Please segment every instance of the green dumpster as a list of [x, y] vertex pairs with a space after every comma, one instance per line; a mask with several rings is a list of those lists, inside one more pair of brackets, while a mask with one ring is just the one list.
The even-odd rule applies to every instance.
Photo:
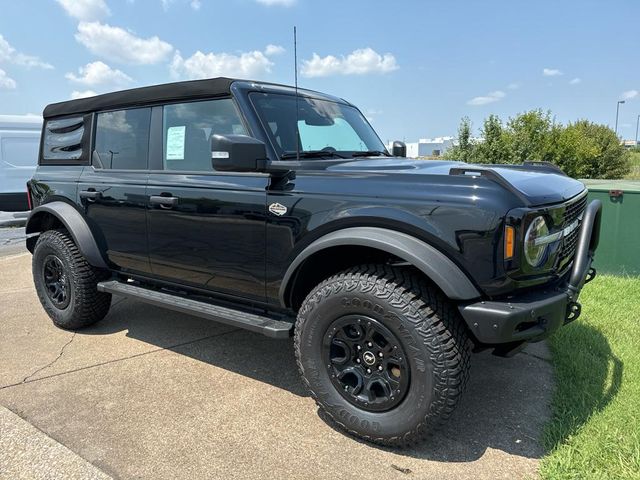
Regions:
[[589, 199], [599, 199], [603, 205], [603, 212], [599, 245], [594, 263], [596, 270], [601, 273], [640, 275], [640, 181], [624, 180], [580, 180], [587, 186]]

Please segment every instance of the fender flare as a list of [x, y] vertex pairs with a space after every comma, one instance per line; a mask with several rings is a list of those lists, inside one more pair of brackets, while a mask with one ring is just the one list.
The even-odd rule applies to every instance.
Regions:
[[449, 258], [433, 246], [405, 233], [376, 227], [353, 227], [335, 231], [323, 236], [313, 242], [298, 255], [287, 269], [280, 287], [279, 295], [282, 305], [286, 304], [285, 297], [295, 273], [305, 260], [320, 251], [331, 247], [342, 246], [361, 246], [374, 248], [392, 254], [416, 267], [441, 288], [447, 297], [453, 300], [469, 300], [481, 297], [480, 293], [465, 273]]
[[25, 233], [28, 234], [41, 232], [43, 214], [49, 214], [54, 216], [64, 225], [88, 263], [96, 267], [108, 269], [108, 267], [104, 259], [92, 233], [86, 221], [80, 213], [73, 206], [61, 201], [54, 201], [37, 207], [31, 211], [26, 224]]

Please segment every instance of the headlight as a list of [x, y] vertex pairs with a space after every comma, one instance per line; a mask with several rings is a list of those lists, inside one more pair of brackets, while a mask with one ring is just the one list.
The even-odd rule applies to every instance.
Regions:
[[527, 230], [524, 241], [524, 247], [525, 257], [528, 263], [533, 267], [538, 267], [544, 262], [548, 245], [546, 240], [549, 236], [549, 231], [546, 222], [542, 216], [538, 216], [532, 221]]

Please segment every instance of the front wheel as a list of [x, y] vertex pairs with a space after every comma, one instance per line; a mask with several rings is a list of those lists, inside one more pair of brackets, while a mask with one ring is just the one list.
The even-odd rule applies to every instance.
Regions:
[[469, 341], [458, 312], [438, 291], [413, 272], [384, 265], [365, 265], [348, 270], [326, 280], [312, 290], [301, 307], [296, 324], [295, 337], [296, 358], [305, 383], [311, 394], [327, 417], [349, 433], [375, 443], [391, 446], [407, 446], [425, 438], [452, 413], [466, 384], [469, 368]]

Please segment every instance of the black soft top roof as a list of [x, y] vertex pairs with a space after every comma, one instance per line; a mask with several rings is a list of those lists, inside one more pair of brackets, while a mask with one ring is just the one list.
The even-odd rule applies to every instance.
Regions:
[[221, 77], [209, 79], [178, 82], [143, 87], [108, 93], [87, 98], [77, 99], [51, 104], [45, 107], [43, 117], [48, 118], [74, 114], [86, 113], [98, 110], [133, 106], [202, 97], [229, 95], [231, 85], [236, 79]]

